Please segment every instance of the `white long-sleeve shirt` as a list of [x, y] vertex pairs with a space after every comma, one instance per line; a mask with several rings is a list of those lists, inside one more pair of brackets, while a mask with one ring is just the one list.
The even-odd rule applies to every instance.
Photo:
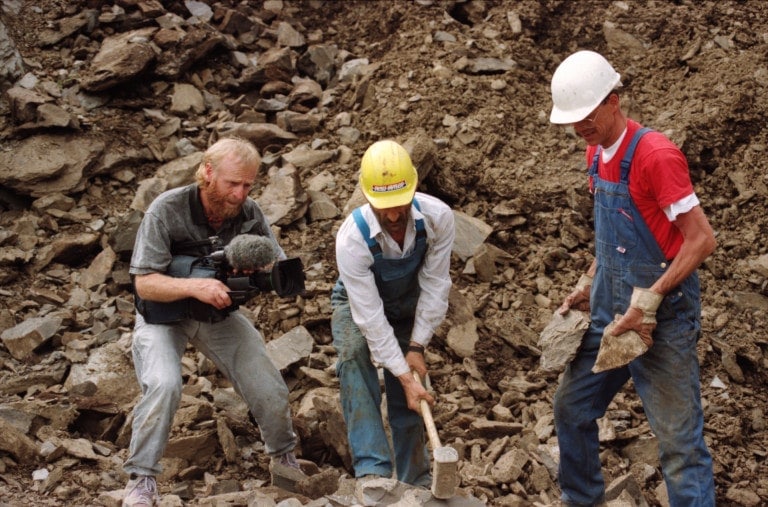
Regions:
[[[453, 211], [440, 200], [426, 194], [416, 193], [415, 198], [419, 203], [421, 211], [412, 206], [404, 241], [403, 248], [383, 230], [369, 205], [364, 205], [361, 210], [363, 217], [369, 226], [371, 235], [381, 247], [384, 258], [400, 258], [408, 256], [414, 250], [416, 237], [415, 219], [423, 218], [427, 236], [427, 250], [424, 261], [418, 275], [420, 289], [411, 340], [426, 346], [446, 315], [451, 284], [450, 271], [451, 252], [455, 236]], [[371, 267], [374, 261], [367, 244], [350, 213], [342, 224], [336, 236], [336, 255], [338, 271], [347, 293], [353, 320], [366, 338], [373, 360], [389, 370], [393, 375], [398, 376], [408, 373], [409, 368], [401, 351], [393, 330], [385, 315], [383, 301], [379, 295]]]

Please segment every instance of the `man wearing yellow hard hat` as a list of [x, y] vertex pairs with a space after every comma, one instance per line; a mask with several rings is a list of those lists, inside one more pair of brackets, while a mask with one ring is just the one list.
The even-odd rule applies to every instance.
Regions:
[[[423, 351], [446, 315], [451, 281], [449, 272], [451, 251], [455, 235], [453, 213], [440, 199], [416, 191], [418, 175], [406, 150], [393, 140], [383, 140], [370, 145], [361, 160], [360, 187], [368, 203], [354, 210], [341, 225], [336, 237], [336, 254], [339, 278], [332, 294], [333, 315], [332, 322], [333, 343], [338, 355], [336, 370], [341, 385], [341, 400], [356, 477], [395, 477], [404, 483], [427, 487], [431, 485], [430, 464], [423, 423], [418, 411], [421, 399], [433, 405], [434, 399], [413, 376], [413, 370], [423, 378], [428, 374]], [[391, 429], [394, 459], [391, 454], [380, 407], [382, 398], [377, 371], [378, 365], [384, 369], [388, 422]]]

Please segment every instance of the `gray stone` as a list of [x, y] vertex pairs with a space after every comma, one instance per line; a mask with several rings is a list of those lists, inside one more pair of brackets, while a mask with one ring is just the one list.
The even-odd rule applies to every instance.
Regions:
[[115, 35], [105, 38], [98, 53], [93, 59], [87, 74], [81, 82], [84, 89], [91, 92], [103, 91], [132, 78], [144, 71], [155, 59], [156, 55], [150, 44], [150, 38], [158, 30], [154, 26], [140, 29]]
[[309, 356], [312, 350], [314, 342], [312, 336], [304, 326], [298, 326], [280, 337], [267, 343], [267, 352], [273, 364], [280, 370], [284, 369], [293, 364]]
[[456, 237], [452, 251], [458, 255], [462, 260], [466, 260], [474, 255], [477, 249], [493, 231], [493, 227], [481, 220], [470, 216], [462, 212], [454, 210]]
[[274, 167], [269, 170], [269, 182], [260, 195], [256, 199], [270, 224], [275, 225], [286, 225], [292, 223], [305, 215], [309, 205], [309, 199], [301, 184], [298, 170], [295, 166], [288, 164], [280, 168]]
[[103, 152], [105, 146], [102, 141], [85, 136], [53, 135], [40, 135], [23, 140], [11, 150], [0, 153], [0, 183], [21, 193], [35, 197], [39, 197], [52, 193], [60, 192], [65, 194], [82, 190], [86, 179], [89, 175], [86, 171]]
[[203, 113], [205, 110], [205, 105], [202, 93], [194, 85], [185, 83], [175, 83], [171, 99], [171, 103], [170, 112], [182, 115], [194, 115]]
[[50, 317], [46, 316], [27, 319], [15, 326], [4, 331], [0, 334], [0, 338], [5, 346], [13, 357], [20, 360], [25, 359], [38, 347], [51, 338], [59, 329], [62, 323], [62, 319], [58, 317]]
[[573, 359], [581, 343], [584, 333], [588, 327], [590, 322], [589, 314], [571, 308], [568, 313], [562, 315], [557, 311], [553, 312], [551, 320], [539, 335], [538, 345], [541, 350], [540, 365], [544, 371], [558, 372], [563, 370], [568, 363]]

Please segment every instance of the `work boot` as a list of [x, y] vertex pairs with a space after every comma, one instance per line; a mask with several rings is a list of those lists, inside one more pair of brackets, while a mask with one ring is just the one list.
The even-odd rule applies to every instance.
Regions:
[[296, 492], [296, 483], [308, 477], [302, 471], [298, 462], [293, 452], [288, 452], [279, 456], [272, 457], [269, 468], [271, 477], [272, 485], [286, 490], [292, 492]]
[[159, 499], [156, 481], [153, 476], [146, 476], [140, 475], [128, 482], [125, 489], [128, 493], [123, 500], [122, 507], [153, 507]]

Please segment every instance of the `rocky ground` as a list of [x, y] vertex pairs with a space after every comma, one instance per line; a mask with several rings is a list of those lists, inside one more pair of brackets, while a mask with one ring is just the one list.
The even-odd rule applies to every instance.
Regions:
[[[333, 235], [355, 196], [358, 159], [371, 142], [389, 136], [407, 144], [419, 166], [422, 190], [443, 198], [462, 216], [461, 245], [453, 258], [451, 309], [428, 354], [438, 403], [434, 410], [441, 438], [461, 451], [461, 494], [490, 505], [545, 505], [556, 499], [556, 439], [551, 426], [551, 400], [558, 374], [542, 370], [536, 340], [556, 307], [591, 261], [590, 202], [585, 187], [583, 143], [571, 130], [549, 124], [549, 80], [558, 63], [577, 48], [603, 52], [623, 76], [622, 101], [631, 117], [667, 134], [687, 155], [697, 193], [718, 237], [718, 249], [700, 270], [703, 290], [703, 335], [699, 345], [706, 437], [714, 456], [718, 505], [760, 505], [768, 502], [766, 420], [768, 368], [768, 238], [765, 116], [768, 111], [768, 4], [758, 1], [386, 0], [304, 1], [0, 0], [2, 75], [0, 109], [0, 386], [0, 501], [8, 505], [116, 505], [136, 392], [129, 351], [133, 301], [126, 275], [131, 231], [153, 194], [187, 180], [201, 152], [214, 138], [235, 133], [249, 138], [264, 152], [264, 177], [253, 193], [266, 207], [287, 253], [301, 257], [307, 270], [307, 294], [289, 301], [261, 293], [246, 308], [269, 342], [296, 338], [305, 348], [285, 360], [284, 373], [291, 389], [302, 458], [318, 479], [298, 497], [270, 488], [257, 432], [229, 394], [227, 382], [191, 349], [185, 367], [185, 408], [175, 429], [161, 489], [171, 505], [266, 505], [289, 498], [304, 505], [349, 505], [343, 476], [349, 472], [334, 402], [328, 295], [336, 276]], [[604, 473], [621, 505], [667, 505], [652, 438], [639, 401], [629, 385], [602, 422]]]

